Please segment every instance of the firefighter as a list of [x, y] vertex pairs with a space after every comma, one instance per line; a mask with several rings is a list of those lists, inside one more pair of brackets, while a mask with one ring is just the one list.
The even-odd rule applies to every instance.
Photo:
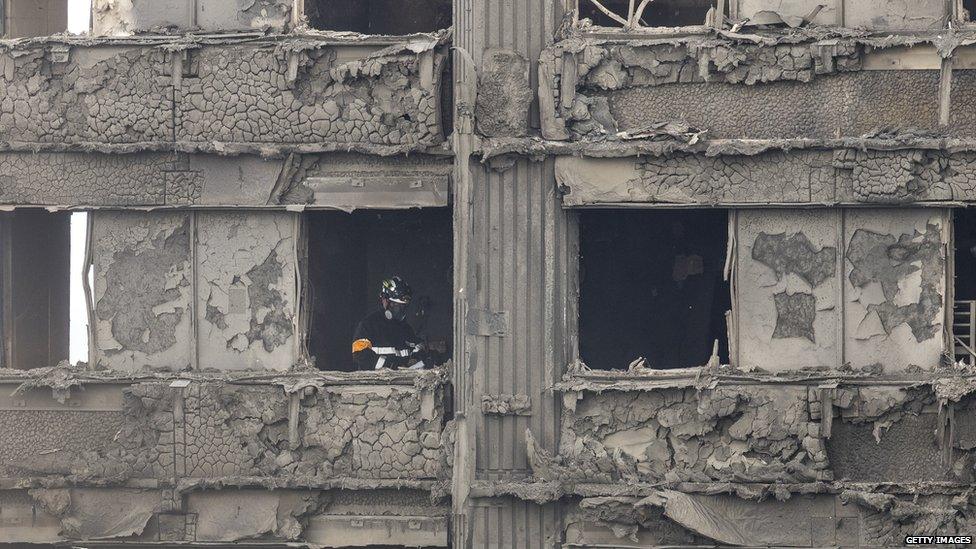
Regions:
[[354, 333], [352, 347], [353, 359], [358, 370], [368, 370], [386, 368], [404, 368], [420, 369], [426, 366], [423, 359], [425, 348], [406, 318], [412, 295], [412, 290], [400, 277], [394, 276], [382, 282], [380, 300], [381, 308], [369, 314], [359, 322]]

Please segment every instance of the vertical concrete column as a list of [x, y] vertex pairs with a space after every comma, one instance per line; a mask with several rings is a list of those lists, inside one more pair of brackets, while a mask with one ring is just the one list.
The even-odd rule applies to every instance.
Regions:
[[[557, 505], [542, 506], [508, 498], [491, 497], [492, 482], [528, 480], [531, 474], [526, 453], [526, 429], [549, 450], [555, 450], [558, 427], [557, 400], [547, 389], [560, 375], [566, 361], [562, 275], [566, 269], [567, 221], [556, 194], [552, 159], [540, 162], [521, 157], [503, 170], [495, 170], [472, 157], [476, 134], [488, 127], [477, 93], [498, 85], [497, 58], [490, 53], [499, 51], [527, 60], [531, 91], [536, 89], [539, 53], [551, 41], [561, 14], [560, 2], [549, 0], [454, 0], [456, 106], [454, 144], [456, 154], [454, 208], [455, 237], [455, 408], [459, 416], [454, 475], [453, 547], [554, 547], [559, 541], [560, 521]], [[532, 404], [529, 411], [520, 415], [483, 415], [482, 399], [505, 398], [509, 395], [526, 395]], [[517, 127], [527, 115], [529, 134], [538, 134], [538, 111], [533, 93], [532, 104], [511, 110], [492, 121], [495, 127]]]

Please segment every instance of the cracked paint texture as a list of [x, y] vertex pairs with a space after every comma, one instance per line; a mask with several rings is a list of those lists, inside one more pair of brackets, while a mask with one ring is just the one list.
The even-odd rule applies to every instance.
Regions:
[[[236, 142], [241, 143], [338, 143], [418, 149], [442, 142], [439, 99], [441, 58], [436, 37], [428, 37], [390, 46], [327, 46], [290, 50], [270, 42], [196, 47], [170, 54], [163, 47], [119, 47], [107, 43], [91, 46], [52, 43], [3, 50], [0, 60], [0, 139], [11, 142], [67, 145], [80, 143], [119, 144]], [[181, 74], [173, 78], [173, 65], [179, 66]]]
[[110, 47], [84, 49], [63, 47], [61, 54], [48, 48], [29, 48], [23, 51], [5, 50], [0, 53], [0, 67], [4, 82], [0, 89], [0, 139], [11, 141], [49, 143], [66, 143], [84, 141], [119, 143], [173, 140], [172, 98], [173, 90], [171, 79], [165, 77], [167, 53], [159, 49]]
[[302, 60], [294, 84], [288, 84], [288, 62], [282, 51], [249, 47], [204, 48], [196, 52], [199, 75], [183, 80], [176, 107], [177, 141], [208, 141], [301, 143], [311, 141], [362, 142], [379, 145], [432, 144], [440, 142], [439, 107], [435, 100], [435, 86], [422, 81], [433, 79], [432, 73], [422, 78], [421, 70], [433, 71], [434, 50], [419, 53], [393, 46], [385, 53], [376, 51], [363, 59], [346, 60], [346, 55], [340, 48], [324, 48], [295, 53]]
[[298, 360], [295, 327], [297, 296], [295, 248], [297, 215], [285, 212], [204, 212], [197, 216], [198, 298], [197, 309], [203, 314], [198, 333], [200, 366], [204, 368], [232, 369], [241, 368], [286, 370]]
[[[34, 418], [35, 424], [19, 423], [11, 427], [9, 440], [24, 442], [28, 432], [43, 434], [22, 447], [36, 452], [28, 457], [14, 448], [0, 452], [0, 468], [11, 478], [73, 479], [75, 483], [114, 484], [131, 479], [201, 479], [207, 482], [235, 483], [235, 479], [254, 477], [284, 480], [300, 485], [315, 486], [338, 478], [380, 481], [449, 479], [450, 471], [440, 381], [435, 380], [432, 386], [395, 385], [321, 386], [292, 397], [280, 385], [236, 384], [220, 381], [195, 381], [183, 389], [171, 388], [169, 382], [142, 382], [116, 388], [122, 393], [118, 410], [93, 412], [84, 406], [68, 411], [1, 412], [10, 420]], [[71, 435], [54, 440], [67, 426], [90, 438], [84, 443]], [[291, 399], [298, 398], [298, 407], [290, 411]]]
[[880, 363], [897, 371], [913, 366], [928, 369], [937, 368], [944, 346], [942, 331], [944, 308], [946, 261], [944, 248], [947, 226], [944, 210], [927, 209], [908, 210], [853, 210], [848, 213], [845, 238], [847, 245], [845, 256], [845, 305], [846, 325], [850, 327], [845, 342], [846, 360], [859, 367]]
[[795, 204], [833, 202], [856, 204], [905, 204], [932, 201], [973, 200], [976, 196], [976, 162], [974, 153], [913, 149], [890, 151], [847, 148], [826, 149], [771, 150], [757, 154], [695, 154], [685, 152], [642, 156], [637, 158], [556, 157], [557, 182], [569, 192], [562, 197], [566, 206], [581, 206], [590, 204], [639, 202], [713, 205], [718, 204], [761, 204], [772, 203]]
[[93, 236], [95, 339], [94, 359], [98, 364], [115, 369], [132, 371], [147, 367], [178, 370], [189, 365], [192, 296], [190, 254], [190, 215], [185, 213], [155, 213], [93, 212]]

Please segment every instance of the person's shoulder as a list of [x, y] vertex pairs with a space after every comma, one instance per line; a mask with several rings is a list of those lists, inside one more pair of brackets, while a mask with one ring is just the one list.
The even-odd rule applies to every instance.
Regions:
[[384, 311], [381, 309], [375, 309], [362, 318], [361, 323], [365, 324], [369, 324], [379, 322], [385, 320]]

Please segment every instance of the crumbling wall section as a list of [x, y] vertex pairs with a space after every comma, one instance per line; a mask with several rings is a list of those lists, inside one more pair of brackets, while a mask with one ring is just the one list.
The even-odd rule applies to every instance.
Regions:
[[864, 139], [860, 149], [842, 141], [809, 148], [792, 149], [789, 145], [751, 152], [747, 143], [730, 144], [729, 148], [687, 145], [676, 151], [663, 150], [636, 157], [606, 158], [562, 156], [556, 159], [556, 179], [563, 192], [563, 204], [570, 207], [603, 204], [643, 203], [720, 205], [813, 204], [903, 204], [976, 200], [976, 176], [973, 152], [963, 151], [951, 152], [896, 144], [894, 151], [882, 143], [895, 144], [887, 139]]
[[169, 53], [161, 49], [111, 46], [88, 48], [73, 48], [61, 42], [42, 45], [3, 45], [0, 49], [0, 66], [3, 83], [0, 87], [0, 139], [11, 142], [57, 144], [80, 142], [121, 143], [168, 141], [173, 140], [173, 82], [167, 77]]
[[440, 92], [443, 34], [415, 36], [400, 43], [342, 43], [314, 37], [297, 37], [286, 43], [254, 38], [217, 38], [198, 43], [158, 37], [137, 43], [113, 39], [10, 42], [0, 45], [0, 138], [12, 147], [62, 149], [73, 146], [125, 145], [124, 152], [172, 148], [174, 141], [192, 149], [228, 150], [216, 147], [213, 142], [260, 144], [262, 152], [289, 144], [301, 144], [310, 149], [331, 150], [339, 144], [373, 150], [417, 151], [442, 142]]
[[[97, 398], [86, 397], [83, 386], [70, 389], [62, 404], [52, 403], [50, 389], [30, 389], [31, 410], [12, 410], [16, 402], [0, 401], [0, 412], [12, 421], [5, 426], [10, 442], [23, 441], [0, 452], [0, 465], [5, 477], [25, 486], [97, 486], [153, 483], [183, 490], [199, 485], [237, 485], [327, 487], [341, 479], [351, 489], [385, 486], [429, 488], [450, 476], [450, 434], [445, 428], [443, 393], [446, 370], [411, 373], [388, 372], [385, 377], [356, 374], [327, 378], [313, 373], [286, 375], [277, 384], [198, 375], [186, 384], [166, 380], [135, 382], [97, 390]], [[78, 434], [57, 435], [77, 426]], [[17, 387], [7, 383], [8, 393]]]
[[295, 48], [205, 47], [191, 52], [190, 62], [197, 72], [184, 80], [176, 100], [177, 141], [201, 141], [298, 143], [323, 141], [380, 145], [432, 145], [442, 140], [437, 97], [438, 81], [434, 70], [437, 38], [428, 38], [369, 52], [351, 59], [340, 47]]
[[975, 511], [968, 487], [975, 471], [971, 427], [974, 423], [971, 380], [949, 376], [927, 380], [878, 383], [876, 378], [846, 374], [825, 381], [817, 374], [796, 374], [787, 379], [729, 369], [666, 376], [659, 373], [596, 374], [584, 371], [569, 373], [556, 388], [564, 394], [560, 448], [554, 456], [541, 449], [527, 433], [534, 482], [500, 489], [540, 502], [562, 497], [570, 506], [565, 519], [566, 539], [631, 547], [647, 544], [700, 545], [705, 541], [731, 545], [815, 547], [829, 545], [870, 547], [896, 544], [915, 527], [937, 527], [948, 534], [965, 534]]
[[[882, 70], [883, 63], [866, 63], [877, 51], [939, 39], [925, 36], [895, 38], [821, 29], [807, 31], [736, 33], [676, 38], [602, 40], [595, 37], [570, 37], [544, 51], [540, 59], [540, 94], [543, 135], [550, 139], [609, 139], [653, 137], [656, 126], [679, 121], [707, 133], [709, 139], [751, 138], [756, 139], [808, 138], [815, 139], [860, 135], [883, 127], [908, 127], [939, 131], [939, 58], [934, 48], [928, 51], [934, 62], [919, 67], [927, 70]], [[964, 114], [973, 101], [972, 70], [953, 71], [952, 114], [948, 128], [955, 136], [972, 136], [975, 129]]]
[[432, 500], [428, 492], [414, 489], [397, 490], [379, 489], [357, 491], [247, 488], [234, 490], [198, 489], [173, 499], [171, 491], [149, 488], [89, 488], [71, 487], [0, 491], [5, 512], [18, 526], [3, 526], [5, 538], [34, 543], [51, 543], [81, 541], [133, 544], [153, 543], [176, 544], [224, 543], [305, 544], [321, 547], [361, 546], [404, 542], [412, 546], [447, 546], [447, 518], [450, 508], [442, 502]]
[[648, 392], [567, 394], [557, 465], [537, 453], [533, 465], [534, 474], [541, 479], [599, 483], [634, 482], [689, 482], [798, 483], [833, 480], [819, 434], [820, 425], [810, 418], [806, 389], [801, 387], [771, 388], [719, 387], [703, 392], [692, 389], [673, 389]]

